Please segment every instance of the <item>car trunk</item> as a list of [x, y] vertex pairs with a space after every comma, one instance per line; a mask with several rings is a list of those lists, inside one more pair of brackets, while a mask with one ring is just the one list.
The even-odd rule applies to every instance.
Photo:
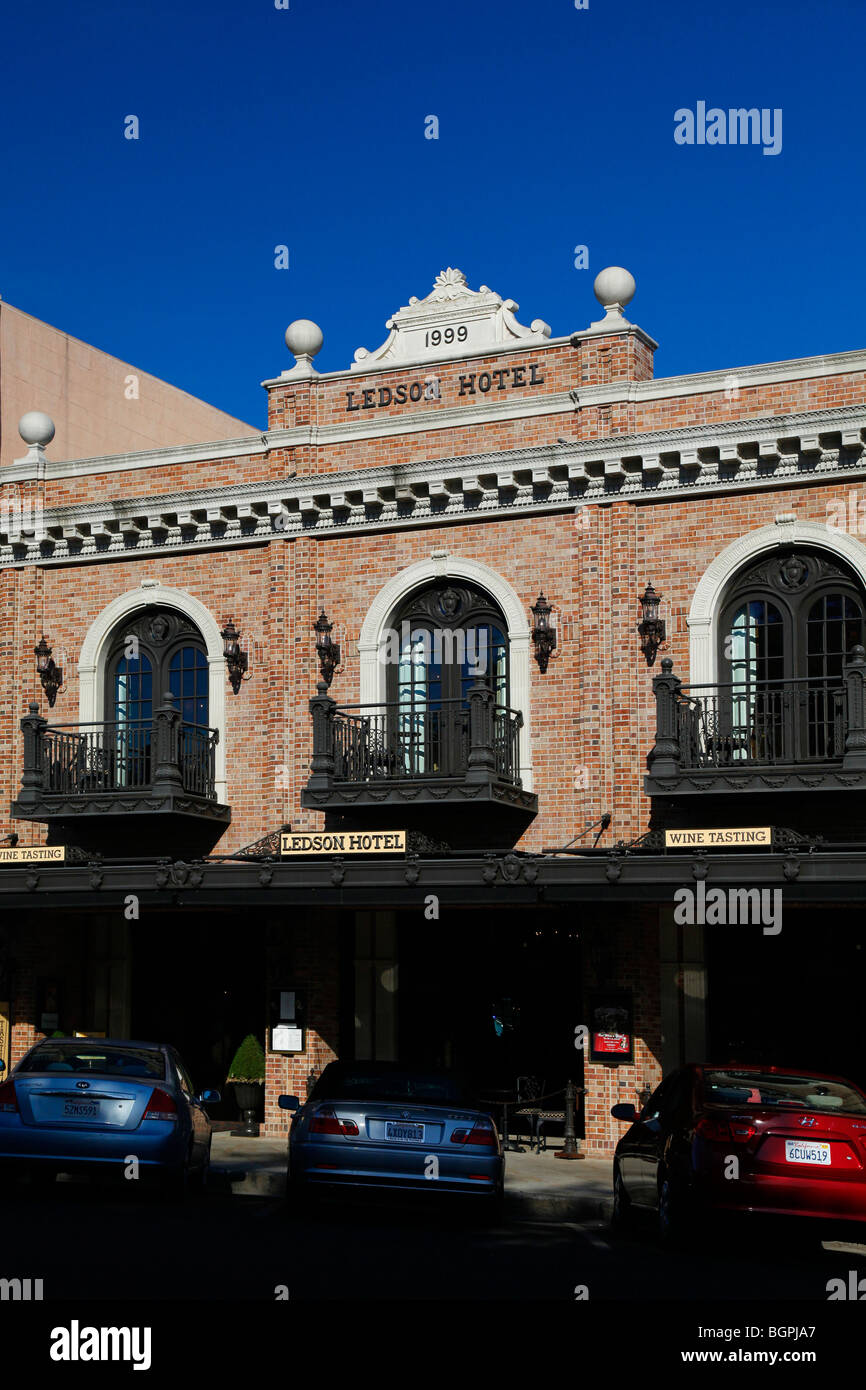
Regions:
[[17, 1080], [16, 1091], [21, 1119], [25, 1125], [76, 1128], [133, 1130], [140, 1124], [154, 1087], [151, 1081], [119, 1080], [113, 1077], [92, 1075], [85, 1083], [73, 1075], [28, 1075]]

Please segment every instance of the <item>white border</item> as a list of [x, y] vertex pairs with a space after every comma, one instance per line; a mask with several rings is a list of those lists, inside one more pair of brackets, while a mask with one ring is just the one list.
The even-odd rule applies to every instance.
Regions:
[[519, 740], [520, 774], [523, 786], [528, 792], [533, 789], [532, 751], [530, 728], [530, 657], [531, 633], [523, 607], [514, 589], [500, 574], [481, 562], [435, 551], [430, 559], [415, 563], [391, 578], [379, 591], [373, 600], [363, 622], [358, 643], [360, 662], [360, 704], [374, 704], [386, 702], [386, 665], [378, 658], [385, 630], [391, 623], [395, 609], [412, 592], [439, 578], [462, 579], [478, 585], [498, 603], [506, 620], [509, 645], [510, 704], [523, 714], [523, 724]]
[[799, 521], [792, 515], [778, 515], [773, 524], [740, 536], [715, 557], [702, 576], [695, 591], [688, 617], [690, 657], [689, 680], [691, 684], [714, 684], [719, 678], [715, 629], [725, 592], [731, 577], [749, 561], [781, 546], [800, 544], [821, 548], [841, 557], [850, 565], [866, 590], [866, 545], [844, 532], [819, 523]]
[[88, 629], [81, 648], [78, 664], [79, 686], [79, 719], [81, 723], [100, 722], [104, 716], [104, 662], [107, 644], [118, 624], [127, 617], [155, 603], [181, 611], [198, 627], [206, 645], [209, 675], [209, 724], [220, 732], [215, 751], [215, 787], [217, 802], [227, 805], [225, 718], [226, 665], [219, 626], [209, 610], [190, 593], [161, 584], [157, 579], [145, 579], [138, 588], [119, 595], [104, 608]]

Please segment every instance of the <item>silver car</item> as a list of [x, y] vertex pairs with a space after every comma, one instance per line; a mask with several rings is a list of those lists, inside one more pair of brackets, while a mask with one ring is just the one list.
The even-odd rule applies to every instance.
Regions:
[[378, 1189], [448, 1193], [481, 1198], [490, 1214], [498, 1211], [504, 1191], [504, 1159], [496, 1125], [489, 1114], [472, 1103], [459, 1079], [452, 1074], [410, 1069], [395, 1063], [367, 1062], [348, 1063], [334, 1062], [327, 1065], [303, 1106], [296, 1096], [279, 1096], [279, 1106], [294, 1113], [289, 1140], [288, 1192], [291, 1199], [308, 1195], [315, 1189]]

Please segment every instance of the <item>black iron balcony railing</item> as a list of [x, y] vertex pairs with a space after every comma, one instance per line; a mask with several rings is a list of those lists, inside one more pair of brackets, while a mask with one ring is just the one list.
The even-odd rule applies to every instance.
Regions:
[[535, 797], [522, 791], [520, 772], [520, 731], [524, 722], [520, 711], [497, 705], [493, 691], [484, 680], [475, 681], [464, 700], [453, 699], [419, 704], [398, 701], [365, 705], [338, 707], [322, 682], [310, 705], [313, 721], [313, 751], [311, 775], [302, 798], [303, 804], [323, 808], [341, 803], [369, 801], [380, 805], [391, 787], [401, 799], [414, 798], [424, 784], [430, 784], [432, 800], [451, 793], [475, 795], [482, 786], [491, 789], [494, 800], [507, 798], [508, 788], [515, 794], [511, 799], [535, 808]]
[[683, 686], [678, 693], [676, 709], [680, 765], [684, 767], [729, 767], [744, 763], [756, 765], [794, 764], [843, 760], [847, 727], [847, 689], [837, 683], [793, 679], [776, 682], [756, 682], [751, 685]]
[[764, 786], [784, 786], [787, 775], [799, 769], [826, 770], [832, 774], [866, 770], [866, 652], [855, 646], [840, 677], [808, 677], [763, 681], [738, 680], [710, 685], [687, 685], [674, 676], [669, 657], [662, 662], [662, 674], [653, 681], [657, 707], [656, 741], [648, 759], [647, 791], [672, 790], [678, 779], [685, 778], [693, 789], [723, 776], [728, 785], [756, 773]]
[[[468, 769], [471, 748], [469, 707], [459, 700], [447, 700], [429, 708], [392, 702], [375, 705], [338, 707], [334, 710], [332, 719], [334, 780], [356, 782], [410, 778], [462, 777]], [[497, 775], [508, 781], [519, 781], [518, 737], [523, 718], [515, 711], [502, 707], [492, 708], [492, 737], [493, 767]]]
[[182, 723], [174, 702], [166, 701], [156, 712], [152, 721], [112, 721], [71, 725], [49, 725], [33, 704], [21, 725], [24, 733], [24, 763], [19, 808], [40, 803], [46, 798], [97, 798], [119, 793], [144, 795], [174, 793], [215, 801], [217, 730]]

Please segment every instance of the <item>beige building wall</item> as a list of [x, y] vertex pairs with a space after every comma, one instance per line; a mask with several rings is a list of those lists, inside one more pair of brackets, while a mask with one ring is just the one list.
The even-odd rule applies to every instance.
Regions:
[[19, 419], [27, 410], [44, 410], [56, 424], [56, 436], [51, 448], [51, 459], [58, 461], [169, 446], [238, 438], [261, 432], [259, 428], [235, 418], [206, 403], [5, 303], [0, 301], [0, 468], [27, 453], [17, 429]]

